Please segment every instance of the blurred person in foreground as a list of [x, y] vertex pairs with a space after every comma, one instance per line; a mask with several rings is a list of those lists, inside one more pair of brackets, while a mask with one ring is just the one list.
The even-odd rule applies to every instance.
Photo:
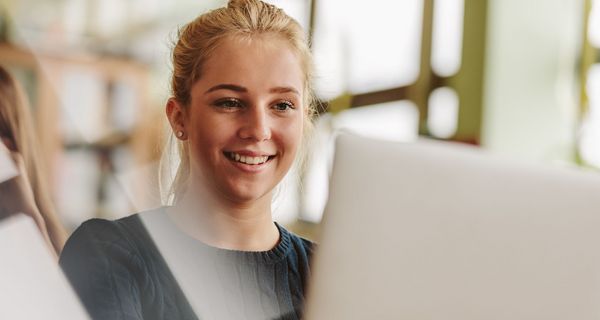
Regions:
[[93, 319], [301, 319], [305, 289], [310, 272], [310, 261], [314, 247], [313, 243], [292, 233], [273, 221], [271, 208], [274, 191], [295, 161], [301, 161], [307, 134], [312, 126], [313, 106], [311, 56], [303, 30], [298, 23], [276, 7], [258, 0], [231, 0], [226, 6], [201, 15], [180, 29], [173, 53], [172, 97], [166, 103], [166, 114], [178, 146], [180, 162], [170, 190], [172, 204], [114, 221], [93, 219], [82, 224], [69, 239], [61, 256], [60, 263]]
[[55, 212], [48, 189], [46, 174], [42, 167], [42, 162], [39, 154], [39, 150], [27, 100], [20, 86], [6, 69], [0, 66], [0, 152], [7, 153], [14, 162], [19, 174], [18, 176], [0, 184], [0, 219], [18, 213], [23, 213], [32, 217], [40, 230], [44, 239], [48, 242], [55, 256], [59, 256], [68, 235]]

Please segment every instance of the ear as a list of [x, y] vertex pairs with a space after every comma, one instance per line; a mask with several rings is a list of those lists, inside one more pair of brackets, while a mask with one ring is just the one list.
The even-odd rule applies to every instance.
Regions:
[[187, 116], [186, 110], [184, 108], [175, 98], [171, 97], [167, 102], [166, 107], [166, 114], [169, 121], [172, 129], [176, 137], [181, 140], [187, 140], [186, 122]]

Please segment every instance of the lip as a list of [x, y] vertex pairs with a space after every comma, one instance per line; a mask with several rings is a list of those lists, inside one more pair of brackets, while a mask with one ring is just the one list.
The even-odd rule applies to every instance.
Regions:
[[239, 162], [229, 159], [227, 159], [232, 165], [244, 172], [251, 173], [258, 173], [263, 171], [269, 166], [272, 159], [262, 164], [252, 165], [250, 165]]

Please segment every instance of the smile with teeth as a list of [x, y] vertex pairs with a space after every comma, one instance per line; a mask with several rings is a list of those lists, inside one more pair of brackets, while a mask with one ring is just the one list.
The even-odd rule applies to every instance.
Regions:
[[254, 157], [241, 155], [233, 152], [225, 152], [225, 155], [231, 160], [242, 163], [250, 165], [257, 165], [262, 164], [273, 158], [273, 156], [264, 156]]

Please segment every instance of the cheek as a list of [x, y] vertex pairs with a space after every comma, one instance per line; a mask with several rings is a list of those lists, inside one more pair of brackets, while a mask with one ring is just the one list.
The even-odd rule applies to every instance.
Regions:
[[290, 121], [283, 129], [284, 135], [283, 133], [285, 143], [288, 150], [293, 156], [295, 156], [302, 142], [303, 137], [304, 125], [302, 116], [297, 118], [299, 119], [294, 119], [294, 121]]
[[220, 126], [218, 122], [212, 121], [210, 115], [197, 115], [196, 117], [192, 118], [187, 129], [189, 132], [188, 144], [193, 157], [192, 161], [203, 166], [215, 161], [215, 151], [221, 143], [221, 139], [226, 136], [224, 131], [228, 127]]
[[192, 118], [189, 124], [188, 129], [190, 133], [190, 143], [198, 144], [200, 147], [208, 148], [219, 144], [223, 138], [228, 136], [229, 130], [231, 132], [232, 126], [209, 113], [205, 113], [201, 114], [196, 114], [194, 118]]

